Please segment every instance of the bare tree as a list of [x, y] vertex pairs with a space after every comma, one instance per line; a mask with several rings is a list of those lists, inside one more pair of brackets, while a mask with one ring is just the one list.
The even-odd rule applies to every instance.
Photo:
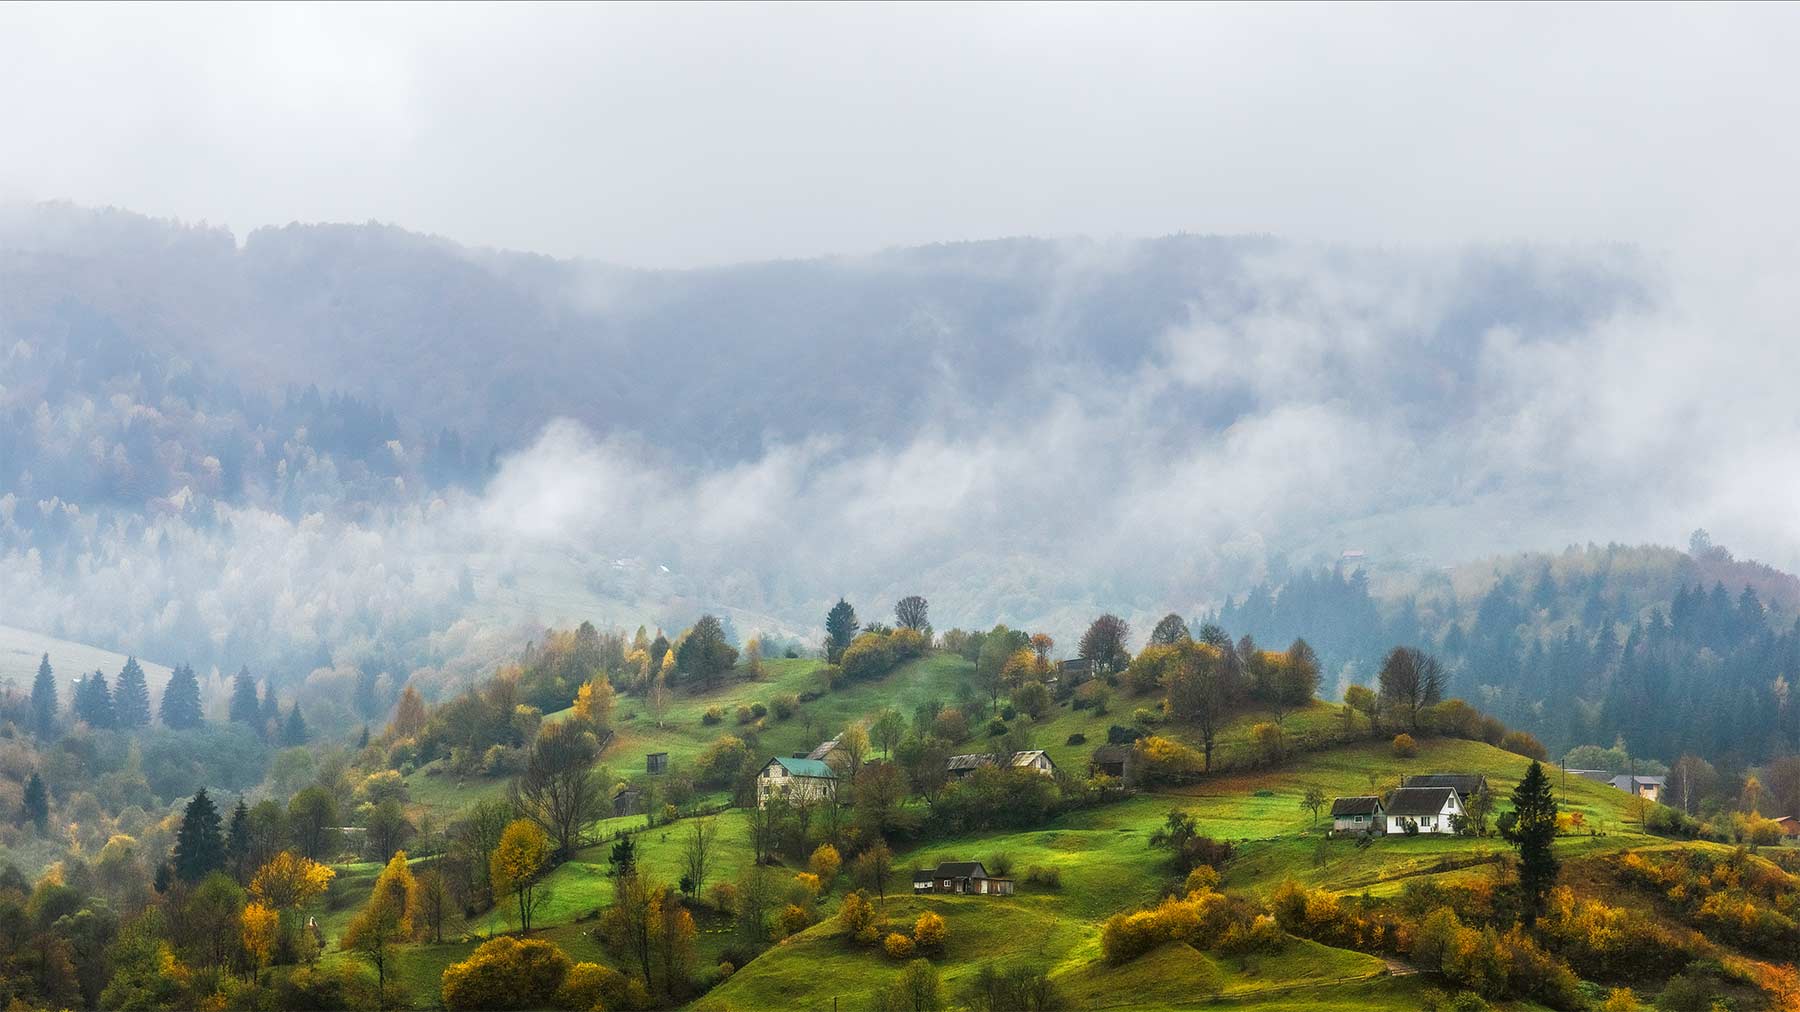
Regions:
[[564, 720], [546, 726], [530, 746], [525, 770], [512, 782], [511, 799], [520, 813], [538, 824], [551, 837], [561, 858], [566, 859], [581, 847], [584, 828], [599, 816], [603, 778], [593, 767], [600, 754], [595, 735], [577, 722]]
[[691, 819], [691, 826], [683, 842], [683, 866], [690, 893], [693, 897], [700, 895], [710, 870], [718, 829], [715, 818]]
[[895, 614], [898, 625], [904, 628], [915, 630], [922, 630], [928, 626], [928, 603], [922, 596], [911, 595], [901, 599], [895, 606]]
[[1417, 648], [1395, 647], [1386, 657], [1379, 674], [1380, 694], [1383, 700], [1407, 713], [1412, 730], [1419, 730], [1422, 711], [1440, 701], [1446, 680], [1442, 665], [1435, 657]]

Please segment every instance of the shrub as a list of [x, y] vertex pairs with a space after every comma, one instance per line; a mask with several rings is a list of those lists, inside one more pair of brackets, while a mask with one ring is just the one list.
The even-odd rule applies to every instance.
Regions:
[[865, 892], [857, 890], [847, 894], [838, 912], [839, 923], [848, 936], [861, 942], [866, 931], [870, 936], [864, 944], [872, 943], [878, 935], [873, 934], [874, 909]]
[[1010, 877], [1014, 864], [1013, 860], [1010, 854], [1006, 852], [998, 852], [991, 856], [986, 865], [988, 871], [998, 877]]
[[1003, 737], [1008, 731], [1008, 726], [1005, 720], [995, 716], [986, 724], [986, 732], [989, 737]]
[[1391, 745], [1393, 755], [1398, 758], [1414, 758], [1417, 754], [1417, 744], [1413, 737], [1405, 733], [1396, 734]]
[[930, 910], [920, 914], [915, 923], [912, 936], [912, 940], [917, 949], [926, 952], [941, 952], [948, 935], [948, 929], [942, 917]]
[[720, 735], [695, 761], [694, 771], [696, 781], [700, 786], [717, 787], [728, 785], [750, 756], [749, 748], [743, 739], [729, 734]]
[[1014, 702], [1010, 701], [1000, 708], [1000, 717], [1005, 721], [1013, 721], [1018, 715], [1019, 711]]
[[800, 872], [793, 876], [791, 895], [794, 903], [804, 907], [810, 907], [816, 899], [821, 890], [821, 883], [818, 876], [809, 872]]
[[1486, 1012], [1490, 1007], [1487, 1001], [1476, 993], [1464, 991], [1458, 994], [1450, 1000], [1446, 1008], [1450, 1012]]
[[1152, 727], [1161, 722], [1163, 715], [1159, 710], [1148, 707], [1140, 707], [1133, 710], [1133, 720], [1135, 724], [1145, 728]]
[[1218, 873], [1211, 865], [1201, 864], [1194, 867], [1189, 873], [1184, 884], [1184, 891], [1188, 893], [1199, 891], [1215, 891], [1221, 879]]
[[1502, 738], [1498, 746], [1505, 750], [1542, 762], [1548, 757], [1547, 750], [1534, 736], [1524, 731], [1514, 730], [1506, 733]]
[[1025, 877], [1025, 883], [1049, 889], [1059, 889], [1061, 884], [1060, 869], [1056, 867], [1044, 867], [1035, 865], [1028, 868]]
[[827, 843], [821, 845], [814, 850], [809, 860], [809, 868], [823, 886], [828, 888], [841, 869], [841, 855], [835, 847]]
[[1086, 744], [1085, 734], [1078, 732], [1069, 736], [1066, 741], [1066, 745], [1071, 746], [1078, 746]]
[[768, 707], [761, 701], [750, 704], [750, 709], [753, 717], [760, 719], [768, 715]]
[[723, 722], [724, 716], [723, 710], [719, 706], [715, 705], [710, 707], [702, 714], [702, 723], [707, 726], [716, 725]]
[[1117, 725], [1111, 725], [1108, 730], [1108, 743], [1116, 745], [1121, 744], [1132, 744], [1144, 736], [1143, 732], [1136, 729]]
[[899, 960], [911, 959], [915, 950], [915, 944], [912, 939], [906, 935], [895, 933], [889, 933], [883, 943], [884, 950], [889, 957]]
[[741, 725], [750, 723], [756, 718], [750, 706], [741, 705], [736, 708], [734, 717], [737, 723]]
[[799, 707], [799, 701], [796, 695], [789, 693], [775, 696], [771, 700], [769, 705], [777, 720], [786, 720], [792, 717]]
[[775, 939], [780, 940], [803, 930], [812, 923], [812, 916], [807, 910], [798, 905], [789, 903], [776, 918]]
[[712, 906], [721, 912], [734, 915], [738, 909], [739, 896], [737, 886], [729, 882], [720, 882], [715, 884], [708, 890]]
[[521, 940], [504, 936], [484, 943], [465, 960], [449, 965], [442, 974], [441, 997], [446, 1007], [455, 1010], [522, 1010], [548, 1007], [572, 969], [570, 958], [551, 942], [540, 939]]
[[627, 978], [616, 969], [590, 962], [581, 962], [571, 967], [555, 997], [555, 1007], [576, 1010], [601, 1009], [618, 1009], [627, 1007]]

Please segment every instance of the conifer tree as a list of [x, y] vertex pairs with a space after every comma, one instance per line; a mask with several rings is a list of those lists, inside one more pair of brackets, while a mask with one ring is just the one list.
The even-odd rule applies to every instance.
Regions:
[[109, 729], [115, 726], [113, 703], [107, 680], [102, 672], [96, 671], [81, 680], [76, 689], [72, 705], [77, 717], [94, 729]]
[[34, 730], [40, 739], [49, 739], [55, 733], [58, 702], [53, 670], [46, 652], [41, 659], [33, 686], [31, 697]]
[[259, 710], [259, 726], [267, 729], [271, 727], [279, 729], [281, 725], [281, 714], [278, 700], [271, 680], [265, 680]]
[[114, 690], [114, 714], [117, 726], [128, 731], [148, 726], [151, 718], [150, 699], [144, 672], [135, 658], [129, 658], [119, 674]]
[[251, 844], [248, 806], [241, 795], [232, 815], [226, 838], [225, 850], [228, 869], [241, 885], [245, 883], [250, 872], [249, 867]]
[[281, 741], [284, 747], [297, 747], [306, 745], [310, 738], [310, 734], [299, 707], [297, 700], [291, 707], [285, 723], [282, 728]]
[[234, 678], [233, 690], [228, 709], [228, 719], [233, 722], [243, 723], [253, 728], [260, 728], [262, 724], [262, 711], [255, 683], [245, 666]]
[[842, 598], [829, 610], [825, 620], [828, 660], [835, 664], [855, 636], [859, 624], [853, 607], [845, 599]]
[[32, 823], [40, 833], [46, 830], [49, 811], [49, 802], [47, 790], [38, 773], [34, 771], [30, 774], [25, 787], [21, 812], [23, 822]]
[[1520, 855], [1519, 877], [1523, 900], [1523, 921], [1529, 927], [1533, 925], [1556, 881], [1559, 866], [1552, 849], [1557, 824], [1558, 806], [1548, 777], [1539, 762], [1534, 761], [1512, 794], [1513, 810], [1500, 819], [1499, 828], [1504, 838], [1518, 848]]
[[203, 787], [187, 805], [178, 831], [173, 854], [174, 871], [177, 877], [189, 883], [198, 882], [207, 875], [224, 867], [226, 857], [225, 844], [221, 831], [221, 818]]
[[165, 726], [174, 729], [188, 729], [200, 727], [204, 720], [197, 677], [191, 665], [184, 665], [176, 668], [164, 689], [159, 710], [159, 716]]

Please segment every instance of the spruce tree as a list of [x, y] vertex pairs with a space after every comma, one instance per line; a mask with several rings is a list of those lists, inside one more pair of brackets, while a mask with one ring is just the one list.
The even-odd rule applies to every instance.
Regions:
[[272, 726], [279, 728], [281, 720], [279, 702], [271, 680], [265, 680], [260, 705], [260, 725], [266, 728]]
[[229, 870], [240, 883], [245, 883], [249, 874], [250, 841], [249, 810], [241, 795], [233, 812], [226, 838], [226, 857]]
[[197, 678], [191, 665], [184, 665], [176, 668], [164, 689], [160, 705], [159, 715], [165, 726], [174, 729], [188, 729], [200, 727], [204, 721]]
[[233, 690], [228, 709], [228, 719], [233, 722], [242, 723], [254, 728], [261, 728], [261, 705], [258, 697], [256, 685], [245, 666], [234, 678]]
[[77, 717], [93, 729], [109, 729], [115, 726], [113, 703], [107, 680], [102, 672], [96, 671], [80, 680], [74, 693], [73, 708]]
[[37, 772], [30, 773], [25, 787], [21, 812], [21, 821], [33, 824], [40, 833], [46, 830], [49, 811], [49, 801], [46, 788]]
[[40, 739], [48, 740], [55, 733], [58, 702], [53, 671], [46, 652], [41, 659], [33, 686], [31, 697], [34, 730]]
[[281, 734], [281, 743], [287, 747], [297, 747], [306, 745], [311, 737], [296, 700], [291, 708]]
[[836, 663], [855, 635], [859, 625], [854, 609], [845, 599], [841, 598], [828, 612], [825, 622], [827, 633], [827, 640], [826, 644], [829, 662]]
[[225, 864], [225, 845], [221, 830], [221, 819], [214, 805], [203, 787], [187, 805], [177, 835], [173, 856], [174, 870], [177, 877], [191, 883], [199, 881], [212, 872], [222, 869]]
[[1522, 918], [1527, 927], [1533, 926], [1555, 884], [1558, 872], [1558, 863], [1552, 850], [1557, 825], [1558, 807], [1549, 779], [1539, 762], [1534, 761], [1512, 794], [1513, 810], [1501, 818], [1499, 828], [1503, 836], [1519, 850], [1520, 858], [1519, 876], [1523, 902]]
[[114, 689], [114, 714], [117, 725], [124, 730], [133, 730], [147, 726], [151, 718], [150, 698], [144, 673], [135, 658], [129, 658], [121, 671]]

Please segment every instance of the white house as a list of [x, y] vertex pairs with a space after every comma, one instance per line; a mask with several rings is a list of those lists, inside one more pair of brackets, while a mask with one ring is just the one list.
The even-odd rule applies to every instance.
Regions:
[[1453, 817], [1464, 815], [1465, 811], [1454, 787], [1411, 787], [1395, 789], [1388, 797], [1383, 807], [1388, 834], [1404, 834], [1407, 822], [1412, 822], [1420, 833], [1454, 834]]
[[784, 796], [791, 801], [807, 800], [814, 801], [828, 800], [835, 796], [836, 774], [826, 762], [817, 759], [776, 757], [769, 760], [758, 773], [756, 783], [758, 808], [764, 808], [772, 797]]

